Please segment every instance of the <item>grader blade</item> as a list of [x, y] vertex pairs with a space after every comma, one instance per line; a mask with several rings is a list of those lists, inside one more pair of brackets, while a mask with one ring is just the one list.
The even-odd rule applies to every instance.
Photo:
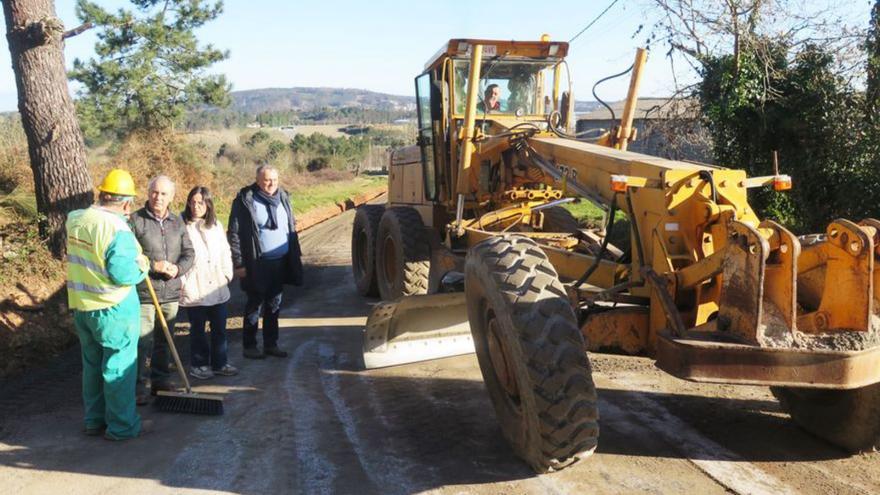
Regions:
[[364, 335], [363, 348], [364, 367], [368, 369], [393, 366], [471, 353], [475, 352], [470, 330], [464, 293], [407, 296], [392, 302], [382, 302], [375, 307], [368, 318]]

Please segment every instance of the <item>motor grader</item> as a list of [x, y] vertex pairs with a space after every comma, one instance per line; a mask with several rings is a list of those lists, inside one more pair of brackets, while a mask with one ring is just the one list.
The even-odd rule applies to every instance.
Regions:
[[[568, 44], [543, 38], [539, 41], [452, 39], [430, 60], [416, 80], [418, 143], [392, 153], [387, 205], [365, 205], [357, 211], [352, 237], [352, 265], [359, 292], [383, 299], [370, 314], [364, 334], [364, 363], [367, 369], [474, 352], [503, 433], [517, 455], [539, 473], [559, 469], [593, 452], [599, 438], [597, 398], [587, 351], [609, 350], [651, 356], [659, 368], [681, 379], [703, 382], [769, 386], [793, 419], [807, 430], [850, 451], [870, 450], [880, 443], [880, 311], [876, 293], [880, 221], [836, 219], [819, 235], [798, 237], [777, 222], [760, 219], [746, 200], [749, 188], [768, 187], [781, 191], [792, 186], [788, 176], [747, 177], [744, 170], [657, 158], [627, 151], [645, 52], [640, 49], [633, 67], [625, 110], [618, 126], [588, 135], [572, 135], [573, 99], [564, 84]], [[604, 228], [583, 229], [563, 205], [574, 200], [591, 202], [606, 210]], [[617, 247], [609, 241], [615, 220], [627, 233]]]

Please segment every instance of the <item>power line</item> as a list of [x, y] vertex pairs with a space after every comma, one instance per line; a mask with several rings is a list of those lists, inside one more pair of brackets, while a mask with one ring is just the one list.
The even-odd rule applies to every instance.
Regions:
[[585, 32], [608, 12], [619, 0], [613, 0], [604, 10], [585, 27], [572, 38], [567, 43], [572, 43], [576, 39]]

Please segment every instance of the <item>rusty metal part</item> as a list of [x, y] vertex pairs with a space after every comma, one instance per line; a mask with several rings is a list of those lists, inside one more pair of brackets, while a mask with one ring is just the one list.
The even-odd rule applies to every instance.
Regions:
[[674, 335], [681, 335], [685, 332], [685, 327], [680, 313], [669, 290], [669, 285], [670, 281], [656, 273], [651, 267], [643, 266], [640, 271], [644, 278], [654, 290], [654, 293], [658, 298], [667, 320], [671, 326], [671, 330]]
[[678, 339], [666, 334], [661, 334], [658, 339], [656, 365], [661, 369], [679, 378], [699, 382], [834, 389], [853, 389], [880, 382], [880, 346], [860, 351], [830, 351], [784, 348], [770, 348], [734, 343], [719, 342], [695, 337]]
[[753, 227], [738, 221], [731, 221], [729, 225], [730, 236], [723, 265], [722, 284], [718, 313], [719, 330], [730, 333], [743, 343], [758, 345], [760, 341], [759, 327], [763, 313], [763, 299], [765, 263], [770, 250], [767, 240]]
[[777, 342], [790, 341], [792, 331], [796, 324], [797, 298], [797, 263], [800, 253], [800, 244], [795, 235], [777, 223], [767, 219], [759, 225], [759, 229], [764, 229], [772, 232], [771, 241], [774, 246], [768, 256], [765, 267], [764, 294], [764, 302], [765, 306], [774, 308], [779, 318], [764, 318], [764, 338], [775, 338]]
[[590, 314], [586, 319], [581, 327], [588, 350], [592, 352], [607, 350], [621, 351], [628, 354], [635, 355], [644, 351], [648, 343], [649, 319], [649, 309], [645, 307], [629, 306]]
[[519, 391], [514, 368], [509, 358], [505, 353], [499, 332], [497, 319], [493, 318], [488, 322], [487, 343], [489, 356], [492, 363], [494, 372], [499, 382], [506, 393], [511, 397], [519, 397]]

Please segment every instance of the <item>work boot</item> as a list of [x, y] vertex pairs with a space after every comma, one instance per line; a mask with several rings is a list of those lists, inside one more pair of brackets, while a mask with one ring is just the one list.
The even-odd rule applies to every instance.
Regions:
[[99, 436], [104, 433], [106, 429], [106, 424], [98, 426], [86, 426], [83, 431], [85, 435], [90, 436]]
[[276, 346], [272, 346], [274, 347], [269, 347], [265, 348], [264, 352], [266, 355], [271, 356], [282, 358], [287, 357], [288, 353]]
[[104, 439], [112, 441], [122, 441], [143, 436], [151, 432], [152, 432], [154, 424], [152, 419], [146, 419], [141, 421], [141, 425], [140, 430], [137, 437], [125, 438], [119, 438], [111, 436], [108, 432], [104, 432]]
[[257, 348], [243, 348], [243, 357], [250, 359], [265, 359], [265, 354]]

